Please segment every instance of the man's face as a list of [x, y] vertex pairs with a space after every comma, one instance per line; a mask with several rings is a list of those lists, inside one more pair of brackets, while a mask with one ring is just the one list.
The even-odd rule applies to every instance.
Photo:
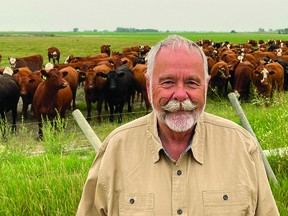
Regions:
[[[159, 124], [165, 124], [172, 130], [178, 132], [183, 132], [192, 128], [196, 123], [200, 114], [201, 114], [204, 109], [206, 101], [206, 89], [208, 85], [209, 78], [205, 80], [203, 59], [198, 51], [196, 49], [194, 52], [188, 51], [183, 48], [178, 48], [174, 49], [168, 48], [162, 48], [158, 53], [155, 60], [154, 71], [151, 84], [148, 80], [147, 83], [147, 90], [151, 104], [159, 119]], [[192, 104], [185, 105], [180, 105], [180, 108], [175, 107], [171, 109], [166, 109], [165, 105], [171, 101], [176, 102], [174, 103], [191, 101]], [[171, 107], [169, 103], [167, 107]]]

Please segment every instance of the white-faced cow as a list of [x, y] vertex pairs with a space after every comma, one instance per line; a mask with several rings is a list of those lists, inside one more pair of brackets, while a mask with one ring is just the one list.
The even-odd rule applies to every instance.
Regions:
[[9, 62], [12, 69], [17, 68], [25, 67], [29, 67], [29, 69], [33, 72], [39, 70], [41, 70], [43, 67], [43, 59], [42, 55], [37, 54], [35, 55], [28, 56], [26, 57], [18, 58], [12, 57], [8, 57]]
[[47, 49], [48, 53], [48, 59], [49, 63], [52, 58], [53, 64], [55, 64], [57, 60], [58, 65], [59, 64], [60, 56], [60, 52], [58, 48], [53, 46], [54, 47], [50, 47]]

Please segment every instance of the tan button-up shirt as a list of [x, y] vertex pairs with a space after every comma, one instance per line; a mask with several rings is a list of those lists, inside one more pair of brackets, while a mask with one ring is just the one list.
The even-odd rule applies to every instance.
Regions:
[[254, 139], [248, 132], [238, 125], [228, 120], [206, 113], [202, 115], [196, 127], [191, 148], [179, 158], [178, 162], [173, 162], [164, 152], [157, 130], [157, 121], [154, 112], [120, 127], [119, 127], [106, 138], [101, 147], [89, 172], [88, 178], [85, 184], [77, 215], [142, 216], [166, 216], [179, 215], [186, 216], [219, 215], [223, 216], [252, 215], [270, 216], [279, 215], [267, 178], [258, 148]]

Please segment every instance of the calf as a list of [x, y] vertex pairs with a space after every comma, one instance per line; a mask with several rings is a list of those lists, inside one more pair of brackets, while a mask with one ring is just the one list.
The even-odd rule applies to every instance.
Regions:
[[227, 63], [223, 61], [219, 61], [211, 68], [211, 72], [210, 74], [211, 76], [210, 85], [212, 89], [217, 88], [218, 94], [220, 96], [222, 96], [223, 92], [223, 88], [224, 90], [226, 95], [228, 92], [228, 81], [231, 77], [229, 73], [228, 63], [227, 65]]
[[68, 66], [68, 67], [61, 69], [60, 72], [64, 74], [63, 75], [67, 73], [67, 74], [64, 79], [69, 83], [70, 88], [72, 92], [72, 109], [75, 110], [76, 108], [76, 97], [77, 89], [79, 82], [79, 76], [77, 70], [72, 67]]
[[135, 78], [135, 90], [141, 94], [141, 104], [142, 106], [142, 101], [144, 100], [146, 108], [146, 113], [148, 113], [149, 112], [150, 104], [148, 97], [146, 86], [146, 80], [145, 75], [147, 71], [147, 66], [143, 64], [137, 64], [132, 70], [133, 75]]
[[17, 80], [20, 88], [19, 91], [23, 103], [22, 110], [23, 115], [24, 119], [27, 119], [27, 115], [28, 107], [32, 103], [34, 95], [35, 92], [38, 86], [42, 81], [42, 79], [40, 71], [37, 71], [33, 73], [28, 69], [22, 68], [18, 68], [20, 69], [14, 69], [14, 73], [13, 75]]
[[[9, 69], [8, 67], [4, 69], [3, 74], [0, 78], [0, 113], [2, 120], [2, 122], [6, 123], [6, 112], [10, 111], [11, 109], [12, 113], [12, 131], [15, 131], [16, 129], [17, 108], [17, 107], [19, 99], [19, 86], [16, 79], [12, 76], [13, 72], [10, 68]], [[5, 125], [0, 127], [1, 128], [3, 136], [5, 136]]]
[[107, 79], [105, 86], [105, 97], [110, 109], [110, 119], [111, 123], [114, 119], [114, 115], [113, 117], [114, 111], [119, 114], [118, 115], [118, 123], [122, 123], [122, 118], [123, 108], [125, 103], [128, 103], [128, 112], [132, 112], [131, 103], [131, 98], [135, 93], [135, 80], [131, 70], [125, 65], [122, 65], [114, 70], [109, 71], [108, 75], [101, 72], [97, 72], [97, 76], [102, 76], [102, 77]]
[[41, 74], [46, 77], [45, 81], [40, 83], [34, 95], [33, 102], [33, 109], [38, 123], [39, 129], [38, 133], [41, 140], [43, 138], [42, 123], [42, 119], [49, 118], [47, 119], [52, 120], [59, 114], [61, 118], [65, 117], [66, 110], [71, 107], [72, 97], [72, 92], [70, 88], [69, 84], [64, 78], [69, 72], [65, 72], [61, 73], [58, 69], [54, 68], [47, 72], [45, 70], [41, 70]]
[[264, 65], [262, 64], [261, 64], [257, 67], [252, 76], [252, 80], [257, 90], [258, 94], [261, 94], [267, 98], [272, 98], [274, 89], [278, 89], [279, 95], [281, 95], [283, 91], [284, 77], [284, 72], [283, 68], [279, 63], [275, 62]]
[[89, 69], [85, 72], [80, 72], [85, 78], [84, 87], [86, 106], [87, 104], [87, 120], [90, 121], [91, 119], [92, 103], [96, 103], [97, 101], [98, 120], [100, 123], [101, 119], [102, 104], [103, 102], [105, 97], [104, 93], [104, 89], [106, 82], [106, 80], [101, 77], [100, 77], [95, 74], [100, 73], [107, 74], [111, 69], [107, 66], [105, 64], [97, 66], [95, 68], [91, 69]]
[[251, 77], [255, 68], [254, 67], [249, 61], [242, 61], [244, 62], [240, 62], [236, 68], [234, 74], [234, 79], [233, 90], [231, 91], [238, 92], [240, 95], [239, 100], [242, 99], [246, 100], [246, 102], [249, 98], [250, 91]]
[[56, 60], [57, 61], [59, 65], [60, 56], [60, 52], [58, 48], [54, 47], [50, 47], [47, 49], [48, 53], [48, 59], [49, 63], [51, 59], [53, 60], [53, 64], [55, 64]]
[[39, 70], [41, 70], [43, 67], [43, 58], [41, 55], [37, 54], [35, 55], [33, 55], [25, 57], [20, 58], [8, 57], [9, 62], [12, 69], [16, 68], [25, 67], [29, 67], [29, 69], [33, 72]]
[[109, 57], [110, 55], [110, 51], [111, 53], [110, 46], [112, 45], [101, 45], [100, 49], [101, 53], [106, 53]]

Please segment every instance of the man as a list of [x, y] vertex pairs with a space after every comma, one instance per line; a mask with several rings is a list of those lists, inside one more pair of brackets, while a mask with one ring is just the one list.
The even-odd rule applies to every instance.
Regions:
[[230, 121], [204, 112], [207, 91], [209, 80], [206, 57], [198, 46], [193, 42], [179, 36], [171, 36], [154, 46], [148, 54], [147, 71], [147, 88], [153, 112], [118, 128], [105, 139], [90, 170], [79, 206], [77, 215], [138, 215], [153, 215], [157, 216], [184, 215], [191, 216], [214, 215], [255, 215], [270, 216], [279, 215], [267, 178], [255, 140], [248, 132], [238, 125]]

